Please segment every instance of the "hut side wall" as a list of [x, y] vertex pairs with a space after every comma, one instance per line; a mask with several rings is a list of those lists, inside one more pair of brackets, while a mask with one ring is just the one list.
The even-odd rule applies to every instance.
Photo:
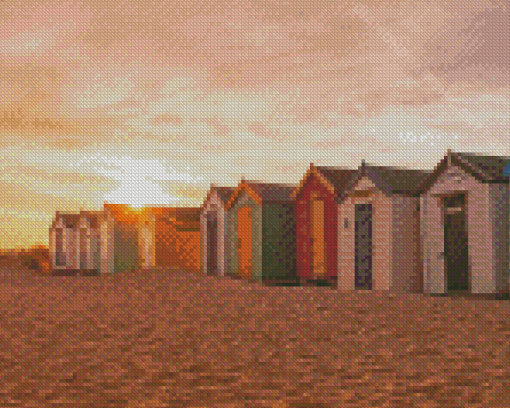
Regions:
[[324, 217], [326, 221], [325, 226], [326, 259], [327, 263], [326, 272], [326, 277], [337, 278], [338, 252], [337, 205], [335, 202], [335, 197], [312, 175], [304, 186], [296, 200], [296, 237], [297, 271], [298, 276], [302, 278], [312, 278], [311, 248], [311, 196], [315, 193], [325, 201], [325, 212]]
[[227, 269], [227, 253], [226, 249], [227, 221], [226, 213], [222, 201], [215, 190], [210, 196], [208, 202], [204, 203], [204, 208], [200, 216], [201, 242], [202, 273], [206, 273], [207, 263], [207, 216], [210, 211], [215, 211], [217, 215], [217, 219], [218, 223], [217, 228], [218, 235], [217, 240], [217, 251], [218, 275], [223, 276]]
[[288, 278], [293, 279], [296, 275], [296, 224], [293, 204], [285, 204], [267, 203], [263, 205], [262, 226], [262, 273], [264, 279], [284, 279]]
[[480, 182], [457, 166], [451, 165], [441, 174], [434, 184], [421, 198], [422, 257], [424, 265], [424, 292], [429, 293], [446, 293], [444, 255], [444, 232], [443, 213], [438, 195], [456, 192], [465, 193], [467, 197], [467, 225], [469, 248], [468, 262], [470, 286], [473, 293], [493, 293], [496, 289], [496, 282], [493, 269], [492, 230], [490, 210], [491, 203], [488, 184]]
[[392, 268], [390, 276], [390, 290], [402, 292], [422, 292], [423, 288], [422, 281], [422, 271], [420, 255], [420, 225], [419, 198], [399, 195], [392, 195], [393, 204], [392, 209], [392, 245], [391, 249], [392, 255]]
[[493, 250], [493, 269], [495, 272], [495, 280], [496, 290], [498, 293], [507, 292], [509, 289], [509, 277], [508, 272], [510, 259], [509, 258], [509, 245], [505, 244], [510, 240], [509, 234], [510, 232], [509, 217], [505, 216], [510, 212], [509, 184], [489, 184], [490, 195], [491, 219], [491, 223], [493, 226], [492, 244]]
[[200, 221], [199, 217], [195, 220], [187, 220], [183, 221], [177, 220], [175, 228], [176, 244], [176, 250], [177, 256], [175, 265], [184, 270], [192, 272], [199, 273], [201, 269], [200, 248]]
[[228, 212], [228, 232], [227, 239], [229, 244], [228, 247], [228, 273], [233, 276], [238, 276], [238, 250], [237, 246], [238, 238], [237, 228], [238, 222], [238, 212], [241, 207], [250, 207], [252, 210], [252, 278], [258, 280], [262, 280], [262, 208], [249, 197], [247, 193], [243, 191], [237, 201]]
[[[391, 251], [393, 235], [391, 231], [392, 207], [392, 199], [380, 192], [370, 180], [363, 177], [343, 201], [339, 204], [338, 227], [339, 234], [338, 257], [338, 290], [355, 290], [355, 204], [372, 204], [372, 290], [390, 290], [390, 272], [392, 268], [392, 255]], [[371, 192], [371, 196], [362, 196], [366, 192]]]

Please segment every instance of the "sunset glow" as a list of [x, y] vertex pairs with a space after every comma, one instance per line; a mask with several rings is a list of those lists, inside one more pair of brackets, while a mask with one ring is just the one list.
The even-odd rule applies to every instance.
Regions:
[[0, 119], [1, 178], [0, 219], [4, 230], [0, 242], [2, 248], [48, 242], [48, 226], [56, 210], [100, 209], [104, 201], [141, 207], [145, 205], [200, 206], [210, 184], [236, 186], [241, 176], [270, 182], [297, 183], [312, 162], [319, 165], [359, 166], [361, 159], [384, 165], [432, 168], [448, 149], [510, 156], [510, 9], [508, 1], [431, 0], [416, 8], [416, 1], [347, 1], [321, 0], [311, 3], [275, 1], [212, 1], [202, 2], [164, 1], [66, 1], [4, 0], [0, 2], [0, 85], [2, 92]]

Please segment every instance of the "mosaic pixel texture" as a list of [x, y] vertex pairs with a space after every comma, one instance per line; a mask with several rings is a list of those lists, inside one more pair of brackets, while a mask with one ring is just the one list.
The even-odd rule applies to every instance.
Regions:
[[0, 406], [33, 407], [325, 408], [342, 407], [509, 407], [510, 401], [510, 5], [509, 0], [356, 0], [280, 1], [0, 0], [0, 177]]

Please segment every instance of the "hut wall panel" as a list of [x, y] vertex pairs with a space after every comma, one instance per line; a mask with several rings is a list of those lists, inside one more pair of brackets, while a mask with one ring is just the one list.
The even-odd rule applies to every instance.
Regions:
[[508, 246], [510, 232], [509, 219], [507, 215], [510, 211], [509, 184], [489, 184], [490, 191], [491, 209], [490, 215], [493, 228], [493, 233], [492, 237], [493, 241], [493, 269], [495, 272], [495, 281], [496, 291], [500, 293], [505, 292], [509, 290], [509, 277], [508, 273], [509, 263], [509, 244]]
[[275, 204], [267, 203], [263, 205], [262, 242], [262, 271], [264, 278], [274, 279], [289, 278], [294, 278], [296, 275], [296, 225], [293, 204]]
[[395, 291], [408, 292], [422, 292], [422, 278], [419, 248], [419, 211], [417, 207], [419, 203], [419, 198], [399, 195], [392, 196], [393, 203], [392, 238], [392, 269], [390, 279], [390, 289]]
[[493, 293], [496, 289], [496, 282], [494, 278], [492, 264], [492, 234], [493, 228], [491, 224], [490, 207], [489, 184], [479, 182], [473, 177], [456, 166], [450, 166], [442, 173], [431, 188], [422, 197], [421, 217], [423, 250], [425, 289], [426, 293], [445, 293], [444, 240], [444, 230], [441, 203], [436, 195], [445, 194], [453, 192], [465, 192], [467, 196], [467, 223], [469, 246], [469, 270], [471, 290], [474, 293]]
[[326, 221], [325, 226], [326, 259], [327, 263], [326, 272], [326, 277], [337, 277], [338, 246], [337, 213], [338, 209], [334, 197], [323, 184], [318, 181], [314, 176], [311, 176], [305, 185], [297, 198], [296, 209], [296, 243], [297, 265], [297, 274], [302, 278], [312, 278], [311, 250], [311, 197], [315, 194], [325, 202], [324, 217]]

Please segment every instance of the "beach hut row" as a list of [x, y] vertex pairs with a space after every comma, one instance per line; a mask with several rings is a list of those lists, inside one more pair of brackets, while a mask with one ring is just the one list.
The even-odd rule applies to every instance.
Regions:
[[200, 213], [198, 208], [146, 207], [136, 212], [128, 205], [112, 204], [105, 203], [102, 211], [82, 211], [78, 214], [66, 214], [57, 211], [55, 218], [49, 230], [49, 243], [51, 267], [56, 274], [83, 274], [114, 273], [129, 270], [174, 266], [182, 269], [200, 271]]
[[509, 291], [510, 238], [509, 157], [480, 155], [449, 151], [433, 170], [418, 170], [374, 165], [364, 162], [356, 169], [311, 165], [298, 185], [259, 182], [242, 179], [237, 187], [212, 186], [201, 208], [200, 223], [202, 269], [204, 273], [230, 276], [266, 282], [294, 282], [299, 284], [336, 285], [339, 289], [352, 290], [361, 289], [438, 294], [465, 291], [473, 293], [505, 293]]

